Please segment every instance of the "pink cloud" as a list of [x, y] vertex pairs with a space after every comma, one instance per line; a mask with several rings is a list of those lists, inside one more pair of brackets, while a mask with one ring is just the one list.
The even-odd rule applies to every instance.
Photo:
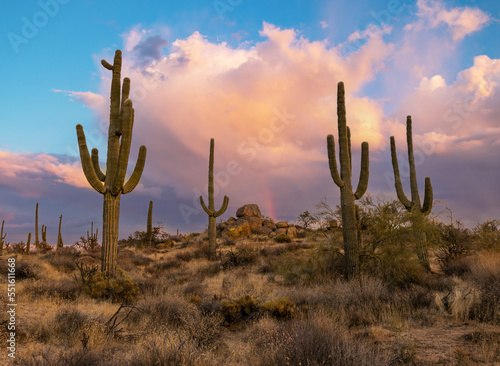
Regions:
[[407, 25], [406, 29], [418, 30], [426, 27], [435, 28], [443, 24], [448, 26], [454, 41], [460, 41], [466, 36], [474, 32], [481, 30], [490, 20], [490, 16], [478, 8], [466, 7], [458, 7], [447, 9], [446, 4], [440, 0], [417, 0], [417, 6], [419, 11], [418, 15], [421, 19], [416, 23]]

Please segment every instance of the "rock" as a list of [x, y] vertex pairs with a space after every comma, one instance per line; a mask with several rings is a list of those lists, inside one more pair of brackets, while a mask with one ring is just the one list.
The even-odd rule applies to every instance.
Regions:
[[218, 229], [223, 230], [229, 225], [225, 222], [223, 222], [218, 225]]
[[253, 229], [253, 233], [261, 235], [264, 235], [269, 236], [273, 231], [272, 229], [266, 226], [262, 226], [258, 228], [254, 230]]
[[290, 238], [294, 238], [297, 237], [297, 228], [293, 226], [292, 226], [288, 228], [286, 232], [286, 235], [290, 237]]
[[244, 216], [245, 217], [241, 217], [236, 220], [236, 224], [240, 225], [247, 221], [250, 226], [251, 230], [254, 230], [259, 228], [263, 226], [262, 225], [263, 220], [260, 218], [256, 217], [252, 217]]
[[329, 228], [332, 229], [337, 229], [338, 227], [338, 221], [335, 219], [333, 219], [329, 221]]
[[251, 232], [250, 224], [246, 221], [243, 222], [243, 223], [239, 225], [235, 224], [235, 223], [227, 227], [222, 233], [233, 239], [250, 236]]
[[237, 218], [238, 217], [245, 217], [243, 216], [262, 218], [261, 213], [259, 208], [257, 204], [246, 204], [238, 209], [236, 213]]
[[280, 221], [276, 223], [277, 228], [288, 228], [288, 226], [289, 226], [287, 222], [283, 221]]
[[269, 219], [264, 219], [262, 223], [262, 225], [271, 229], [271, 230], [275, 230], [277, 227], [273, 220]]
[[228, 224], [236, 221], [236, 218], [232, 217], [230, 217], [226, 222], [227, 224], [228, 222]]
[[285, 228], [278, 228], [278, 229], [274, 231], [277, 235], [282, 235], [280, 234], [286, 235], [287, 231], [287, 229]]

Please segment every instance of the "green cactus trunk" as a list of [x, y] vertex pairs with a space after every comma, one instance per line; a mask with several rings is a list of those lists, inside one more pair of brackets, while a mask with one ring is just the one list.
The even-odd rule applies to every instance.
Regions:
[[406, 125], [407, 135], [408, 157], [410, 172], [411, 201], [408, 199], [404, 192], [401, 181], [394, 136], [390, 136], [391, 151], [391, 155], [395, 181], [395, 187], [398, 198], [410, 214], [410, 220], [412, 225], [413, 237], [416, 250], [417, 256], [422, 266], [429, 272], [431, 271], [428, 257], [426, 236], [424, 230], [425, 220], [425, 216], [431, 212], [433, 203], [433, 191], [430, 178], [425, 177], [424, 202], [422, 206], [419, 194], [414, 160], [412, 130], [412, 123], [411, 116], [407, 116], [407, 127]]
[[153, 201], [151, 200], [149, 204], [147, 222], [147, 226], [146, 245], [148, 247], [154, 247], [153, 239], [152, 226], [152, 217], [153, 205]]
[[35, 222], [35, 246], [38, 247], [39, 243], [38, 225], [38, 210], [39, 204], [37, 201], [36, 205]]
[[28, 235], [28, 237], [26, 247], [26, 253], [29, 253], [30, 251], [30, 247], [31, 235], [31, 231]]
[[213, 261], [216, 257], [216, 218], [223, 214], [226, 210], [228, 206], [229, 198], [226, 196], [224, 196], [222, 207], [217, 211], [215, 211], [214, 196], [214, 186], [213, 182], [214, 176], [213, 169], [214, 171], [214, 140], [212, 137], [210, 144], [209, 169], [208, 180], [209, 178], [208, 189], [208, 194], [209, 204], [208, 208], [205, 204], [202, 196], [200, 196], [200, 203], [202, 207], [209, 217], [208, 224], [209, 250], [209, 258]]
[[369, 147], [367, 142], [362, 142], [361, 171], [358, 186], [354, 194], [351, 181], [352, 173], [351, 144], [350, 131], [346, 121], [345, 94], [343, 81], [338, 83], [337, 104], [339, 147], [340, 176], [337, 167], [334, 139], [333, 135], [328, 135], [327, 140], [327, 145], [330, 171], [332, 178], [340, 189], [342, 222], [342, 228], [344, 243], [344, 252], [346, 263], [346, 278], [350, 279], [356, 276], [359, 271], [359, 253], [360, 239], [358, 231], [358, 221], [356, 215], [356, 207], [355, 200], [360, 199], [366, 191], [368, 185], [369, 173]]
[[59, 219], [59, 226], [58, 231], [57, 244], [56, 249], [58, 249], [63, 247], [63, 243], [61, 231], [62, 221], [62, 214]]
[[110, 123], [108, 133], [108, 145], [106, 167], [106, 174], [102, 172], [99, 163], [98, 149], [92, 149], [92, 155], [89, 154], [82, 125], [76, 126], [81, 161], [84, 173], [89, 184], [98, 192], [104, 195], [102, 237], [102, 258], [101, 269], [108, 277], [116, 277], [116, 266], [118, 239], [119, 217], [119, 207], [121, 194], [130, 193], [138, 184], [144, 168], [146, 157], [146, 146], [140, 146], [137, 162], [133, 172], [126, 183], [125, 179], [129, 157], [134, 119], [134, 110], [132, 106], [132, 102], [129, 98], [130, 86], [130, 79], [124, 78], [121, 82], [121, 69], [122, 59], [121, 50], [116, 50], [113, 65], [104, 60], [100, 61], [104, 67], [112, 72], [110, 116]]
[[0, 237], [0, 255], [2, 255], [3, 254], [4, 240], [6, 238], [7, 234], [4, 235], [4, 224], [5, 220], [3, 220], [2, 223]]
[[[103, 236], [102, 240], [103, 242], [101, 262], [101, 271], [107, 273], [110, 277], [115, 277], [116, 273], [117, 255], [117, 245], [109, 245], [109, 243], [118, 243], [119, 212], [120, 204], [120, 195], [115, 196], [108, 192], [104, 194], [103, 217], [103, 226], [102, 230]], [[104, 245], [104, 243], [108, 243], [108, 245]]]

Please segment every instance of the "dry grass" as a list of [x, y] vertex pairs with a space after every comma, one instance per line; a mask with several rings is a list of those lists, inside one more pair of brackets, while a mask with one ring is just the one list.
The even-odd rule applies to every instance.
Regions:
[[[377, 268], [369, 267], [363, 276], [347, 283], [339, 274], [339, 255], [321, 252], [322, 241], [305, 240], [284, 244], [246, 240], [223, 246], [220, 260], [211, 262], [206, 259], [206, 237], [202, 235], [175, 244], [173, 248], [162, 250], [128, 248], [120, 251], [119, 264], [139, 286], [142, 295], [134, 302], [114, 315], [121, 306], [108, 300], [94, 299], [84, 291], [75, 262], [98, 257], [98, 252], [82, 253], [67, 249], [59, 253], [17, 255], [18, 272], [16, 291], [19, 301], [16, 332], [18, 345], [16, 365], [315, 365], [459, 365], [492, 364], [500, 362], [499, 298], [500, 294], [500, 253], [491, 251], [469, 256], [454, 275], [439, 274], [427, 275], [416, 274], [411, 261], [377, 272]], [[1, 271], [6, 270], [4, 254], [0, 266]], [[5, 276], [1, 276], [0, 285], [6, 287]], [[386, 279], [395, 274], [399, 282]], [[0, 320], [4, 325], [7, 318], [2, 313]], [[6, 302], [5, 294], [0, 294], [0, 301]], [[400, 281], [405, 278], [412, 278], [408, 284]]]

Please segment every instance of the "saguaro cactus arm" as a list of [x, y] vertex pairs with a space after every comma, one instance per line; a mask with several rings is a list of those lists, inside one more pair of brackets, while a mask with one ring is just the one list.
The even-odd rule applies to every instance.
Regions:
[[422, 209], [422, 214], [427, 215], [431, 212], [433, 203], [433, 189], [431, 183], [430, 177], [426, 177], [425, 180], [424, 202]]
[[344, 186], [344, 183], [340, 177], [338, 172], [336, 159], [335, 148], [334, 136], [330, 134], [330, 135], [327, 136], [327, 145], [329, 165], [330, 171], [332, 178], [337, 186], [341, 188]]
[[102, 172], [99, 164], [99, 160], [98, 149], [94, 148], [93, 148], [91, 152], [91, 156], [94, 169], [96, 174], [98, 178], [101, 182], [104, 182], [106, 178], [106, 175]]
[[142, 175], [145, 164], [147, 152], [146, 146], [142, 145], [139, 149], [138, 157], [137, 160], [136, 165], [132, 174], [127, 182], [123, 187], [122, 193], [125, 194], [129, 193], [136, 187], [139, 182]]
[[224, 213], [228, 207], [229, 199], [227, 196], [224, 196], [223, 202], [221, 207], [218, 211], [214, 212], [215, 211], [211, 210], [206, 206], [202, 196], [200, 194], [200, 202], [203, 209], [209, 216], [214, 217], [218, 217]]
[[395, 183], [395, 187], [398, 198], [408, 211], [412, 209], [412, 203], [407, 197], [404, 192], [401, 181], [397, 156], [395, 141], [394, 136], [391, 136], [390, 139], [392, 164], [394, 173]]
[[362, 144], [361, 167], [360, 176], [356, 192], [355, 193], [355, 199], [359, 199], [363, 196], [367, 189], [369, 177], [369, 146], [367, 142], [363, 142]]
[[104, 184], [100, 180], [97, 175], [88, 150], [84, 133], [83, 128], [79, 123], [76, 127], [77, 134], [80, 153], [82, 167], [86, 178], [90, 185], [99, 193], [104, 194], [106, 191]]

